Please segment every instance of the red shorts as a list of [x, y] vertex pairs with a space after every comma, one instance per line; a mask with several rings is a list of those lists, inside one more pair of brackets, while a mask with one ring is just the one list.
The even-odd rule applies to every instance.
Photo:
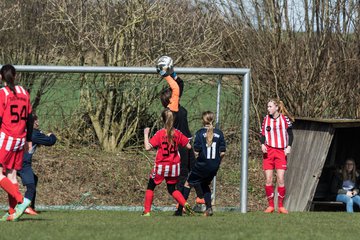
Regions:
[[165, 179], [167, 184], [176, 184], [178, 181], [178, 177], [180, 173], [180, 163], [168, 164], [163, 164], [159, 163], [161, 164], [156, 164], [151, 173], [150, 176], [154, 181], [156, 185], [158, 185]]
[[10, 169], [21, 170], [23, 161], [24, 150], [25, 138], [14, 138], [10, 136], [6, 136], [2, 131], [0, 134], [0, 163], [3, 167], [3, 171], [6, 171], [6, 169]]
[[267, 170], [280, 169], [286, 170], [287, 168], [287, 158], [285, 154], [285, 150], [283, 149], [278, 148], [274, 148], [267, 146], [267, 153], [263, 154], [263, 170]]
[[4, 149], [0, 149], [0, 164], [2, 165], [3, 169], [3, 170], [8, 169], [13, 169], [17, 170], [17, 171], [22, 169], [22, 167], [24, 151], [23, 149], [18, 151], [7, 151]]
[[167, 184], [176, 184], [178, 183], [178, 179], [177, 175], [176, 177], [166, 177], [158, 174], [154, 171], [152, 171], [150, 175], [150, 179], [151, 177], [154, 181], [156, 185], [163, 183], [161, 182], [165, 180]]

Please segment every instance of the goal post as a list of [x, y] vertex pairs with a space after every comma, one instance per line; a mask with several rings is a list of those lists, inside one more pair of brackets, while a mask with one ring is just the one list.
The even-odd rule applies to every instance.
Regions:
[[[243, 214], [247, 212], [247, 196], [248, 174], [248, 154], [249, 132], [250, 84], [251, 76], [250, 69], [246, 68], [188, 68], [176, 67], [176, 72], [180, 74], [205, 75], [240, 75], [243, 77], [242, 86], [242, 116], [241, 153], [240, 160], [241, 170], [240, 193], [240, 210]], [[30, 72], [75, 73], [113, 73], [136, 74], [157, 74], [155, 67], [117, 67], [95, 66], [60, 66], [38, 65], [15, 65], [16, 70], [19, 72]]]

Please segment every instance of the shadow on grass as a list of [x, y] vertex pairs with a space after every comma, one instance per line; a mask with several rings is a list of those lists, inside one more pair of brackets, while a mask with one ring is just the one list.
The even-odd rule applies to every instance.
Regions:
[[45, 221], [43, 222], [48, 221], [54, 221], [54, 219], [44, 218], [21, 218], [16, 222], [40, 222]]

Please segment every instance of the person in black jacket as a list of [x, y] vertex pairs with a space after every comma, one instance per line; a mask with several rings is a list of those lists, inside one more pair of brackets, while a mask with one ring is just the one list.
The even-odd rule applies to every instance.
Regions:
[[53, 133], [44, 134], [39, 128], [39, 122], [38, 117], [34, 114], [33, 119], [34, 117], [34, 123], [32, 137], [32, 147], [31, 151], [25, 153], [23, 159], [23, 164], [22, 168], [18, 173], [21, 179], [23, 184], [26, 188], [25, 197], [31, 200], [31, 204], [25, 211], [26, 214], [37, 215], [37, 213], [35, 210], [35, 206], [36, 190], [38, 179], [37, 175], [34, 172], [32, 168], [32, 157], [35, 152], [37, 147], [42, 145], [45, 146], [51, 146], [55, 144], [57, 139]]

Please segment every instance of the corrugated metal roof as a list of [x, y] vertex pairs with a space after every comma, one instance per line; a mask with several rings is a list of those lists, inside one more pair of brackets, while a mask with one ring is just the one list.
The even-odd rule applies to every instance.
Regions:
[[316, 118], [298, 117], [296, 118], [295, 119], [295, 123], [296, 125], [296, 121], [305, 121], [322, 123], [333, 124], [331, 125], [335, 128], [357, 127], [360, 127], [360, 119], [330, 119]]

